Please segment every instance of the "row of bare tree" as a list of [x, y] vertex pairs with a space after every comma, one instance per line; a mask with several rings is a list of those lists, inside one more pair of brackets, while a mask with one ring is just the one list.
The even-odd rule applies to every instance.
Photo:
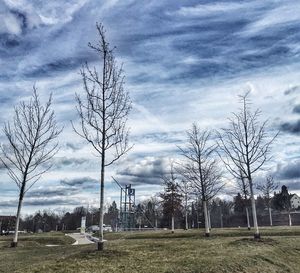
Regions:
[[[77, 107], [80, 123], [79, 127], [72, 123], [75, 132], [89, 143], [98, 154], [101, 162], [100, 215], [99, 225], [100, 229], [100, 236], [98, 246], [99, 251], [103, 249], [104, 182], [105, 176], [105, 168], [113, 164], [130, 149], [128, 142], [128, 131], [126, 127], [127, 116], [131, 108], [131, 101], [127, 92], [123, 89], [124, 79], [122, 67], [118, 67], [114, 57], [113, 51], [106, 40], [104, 27], [100, 24], [96, 24], [99, 40], [96, 45], [88, 44], [88, 46], [98, 54], [100, 61], [100, 70], [98, 71], [95, 67], [91, 68], [87, 63], [82, 67], [81, 72], [84, 89], [83, 95], [76, 94]], [[19, 225], [22, 205], [24, 196], [31, 188], [51, 166], [50, 161], [58, 150], [57, 138], [62, 131], [56, 122], [54, 113], [51, 109], [52, 95], [44, 106], [41, 102], [34, 86], [33, 96], [29, 102], [21, 102], [15, 109], [13, 121], [6, 123], [3, 130], [7, 140], [6, 145], [1, 145], [2, 152], [0, 160], [7, 169], [9, 175], [19, 188], [19, 198], [15, 231], [12, 247], [17, 247]]]
[[[208, 202], [222, 190], [226, 184], [225, 183], [222, 169], [227, 169], [233, 177], [239, 181], [240, 188], [246, 199], [250, 196], [255, 233], [254, 238], [260, 238], [260, 236], [257, 220], [255, 201], [253, 175], [259, 171], [270, 158], [270, 153], [271, 145], [278, 133], [273, 136], [268, 135], [266, 126], [268, 121], [260, 122], [259, 118], [261, 113], [259, 110], [253, 112], [250, 107], [249, 92], [240, 96], [241, 106], [240, 110], [234, 114], [229, 120], [228, 126], [215, 134], [207, 130], [202, 130], [197, 124], [193, 124], [191, 129], [187, 133], [187, 139], [185, 147], [178, 147], [184, 159], [177, 163], [175, 168], [171, 162], [170, 173], [163, 178], [166, 189], [173, 193], [173, 199], [176, 200], [176, 192], [175, 190], [178, 186], [185, 197], [185, 206], [187, 206], [188, 194], [192, 193], [200, 196], [203, 205], [205, 224], [205, 235], [210, 236], [209, 221]], [[260, 186], [260, 190], [267, 194], [270, 201], [270, 195], [276, 187], [272, 179], [268, 178], [267, 183]], [[174, 231], [174, 215], [175, 211], [173, 208], [172, 227], [172, 231]], [[246, 210], [249, 228], [249, 213], [247, 208]], [[272, 219], [270, 206], [269, 205], [270, 219]], [[181, 182], [177, 182], [178, 178], [178, 174]]]
[[[239, 112], [233, 115], [227, 128], [218, 133], [217, 140], [213, 141], [214, 135], [208, 131], [202, 131], [195, 123], [187, 134], [187, 143], [185, 147], [179, 147], [184, 159], [180, 166], [180, 174], [186, 182], [192, 184], [194, 188], [200, 194], [204, 209], [206, 235], [209, 236], [207, 202], [220, 191], [224, 184], [215, 154], [219, 155], [226, 168], [233, 176], [246, 181], [250, 191], [256, 239], [260, 236], [257, 223], [253, 185], [253, 174], [260, 170], [269, 157], [270, 146], [275, 137], [268, 138], [266, 128], [267, 122], [259, 123], [260, 111], [251, 112], [248, 95], [241, 96], [242, 106]], [[82, 95], [76, 94], [79, 125], [71, 123], [75, 132], [90, 144], [99, 157], [101, 174], [100, 179], [100, 205], [99, 236], [98, 251], [103, 249], [104, 183], [105, 179], [105, 168], [113, 164], [130, 150], [126, 125], [128, 115], [131, 109], [131, 101], [128, 93], [123, 89], [124, 82], [123, 69], [116, 64], [113, 50], [107, 41], [105, 31], [101, 24], [96, 24], [99, 39], [95, 46], [89, 43], [89, 47], [95, 51], [100, 60], [100, 70], [90, 66], [86, 63], [81, 70], [84, 90]], [[45, 106], [41, 103], [35, 87], [30, 102], [23, 102], [15, 107], [13, 121], [6, 123], [3, 130], [7, 140], [6, 145], [1, 145], [2, 154], [0, 160], [7, 169], [9, 175], [19, 188], [19, 198], [15, 231], [12, 246], [17, 246], [20, 215], [24, 196], [31, 188], [50, 167], [49, 162], [58, 150], [57, 139], [62, 130], [57, 124], [51, 105], [52, 99], [51, 95]], [[173, 181], [172, 175], [165, 179]]]

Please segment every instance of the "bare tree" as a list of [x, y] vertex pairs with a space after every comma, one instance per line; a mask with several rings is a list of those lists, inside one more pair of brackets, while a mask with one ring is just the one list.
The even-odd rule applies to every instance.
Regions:
[[13, 121], [5, 123], [3, 131], [7, 141], [7, 145], [1, 145], [2, 154], [1, 161], [6, 168], [11, 179], [15, 182], [19, 189], [19, 196], [17, 214], [14, 237], [11, 246], [16, 248], [18, 241], [18, 232], [21, 212], [24, 196], [42, 176], [46, 172], [52, 167], [51, 163], [49, 162], [58, 150], [58, 143], [54, 142], [63, 129], [58, 128], [54, 113], [51, 109], [52, 98], [51, 94], [49, 99], [45, 105], [42, 105], [38, 96], [36, 88], [33, 86], [33, 95], [29, 102], [22, 102], [15, 107]]
[[207, 130], [201, 131], [199, 127], [194, 123], [191, 130], [187, 131], [187, 145], [183, 148], [179, 147], [181, 153], [184, 157], [185, 161], [182, 165], [182, 169], [181, 174], [186, 180], [190, 181], [192, 186], [198, 194], [200, 194], [203, 205], [205, 224], [205, 234], [208, 238], [210, 234], [209, 226], [208, 205], [209, 200], [211, 199], [221, 190], [224, 185], [221, 179], [221, 174], [219, 170], [218, 163], [213, 157], [216, 147], [214, 144], [208, 144], [212, 134]]
[[84, 89], [84, 96], [76, 95], [77, 103], [77, 111], [80, 118], [80, 128], [73, 127], [74, 131], [83, 138], [90, 144], [100, 157], [101, 163], [100, 192], [100, 208], [99, 237], [98, 250], [103, 250], [103, 225], [105, 168], [113, 164], [125, 154], [129, 151], [130, 147], [128, 143], [128, 131], [126, 127], [127, 118], [131, 108], [131, 101], [128, 93], [123, 89], [124, 82], [123, 69], [117, 66], [113, 52], [109, 44], [106, 39], [106, 33], [102, 24], [97, 23], [96, 26], [99, 37], [99, 41], [96, 45], [88, 44], [88, 46], [98, 54], [100, 58], [100, 72], [95, 67], [91, 68], [87, 63], [82, 67], [81, 72]]
[[161, 201], [159, 197], [159, 195], [155, 195], [151, 197], [150, 200], [154, 207], [154, 213], [155, 217], [154, 222], [155, 222], [154, 224], [156, 230], [158, 227], [158, 219], [159, 213], [161, 209]]
[[261, 191], [262, 192], [269, 212], [270, 226], [274, 225], [273, 224], [272, 217], [272, 211], [271, 204], [272, 198], [271, 196], [274, 191], [278, 188], [279, 184], [275, 182], [273, 177], [270, 175], [266, 177], [265, 183], [260, 183], [262, 184], [257, 185], [257, 189]]
[[253, 174], [260, 170], [270, 157], [269, 152], [270, 154], [271, 145], [278, 133], [274, 137], [269, 138], [266, 131], [267, 121], [260, 123], [259, 118], [262, 112], [258, 109], [253, 112], [251, 111], [249, 97], [249, 91], [245, 95], [240, 96], [242, 106], [238, 113], [233, 113], [233, 117], [229, 119], [229, 128], [222, 129], [222, 133], [218, 133], [218, 140], [219, 154], [227, 169], [233, 176], [239, 179], [241, 176], [245, 178], [249, 184], [254, 228], [255, 230], [254, 238], [260, 238], [259, 228], [258, 227], [255, 201], [253, 183]]

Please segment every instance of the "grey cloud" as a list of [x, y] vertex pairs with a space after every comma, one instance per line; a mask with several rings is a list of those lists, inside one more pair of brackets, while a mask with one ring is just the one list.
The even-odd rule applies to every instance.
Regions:
[[121, 177], [120, 181], [125, 181], [129, 183], [136, 184], [162, 184], [161, 177], [167, 173], [168, 163], [167, 159], [159, 158], [155, 158], [149, 157], [137, 162], [129, 163], [126, 167], [118, 171], [117, 170], [117, 175]]
[[280, 129], [283, 131], [288, 132], [294, 134], [299, 134], [300, 132], [300, 120], [295, 121], [285, 122], [280, 125]]
[[17, 207], [18, 201], [16, 200], [11, 200], [7, 201], [0, 201], [0, 207], [7, 208], [12, 208]]
[[73, 158], [63, 157], [61, 158], [55, 158], [53, 161], [55, 168], [58, 169], [69, 167], [73, 167], [77, 168], [90, 161], [88, 160], [90, 159], [82, 158]]
[[72, 142], [67, 142], [65, 145], [66, 147], [74, 151], [76, 151], [82, 148], [82, 146], [77, 143], [77, 144], [72, 143], [74, 142], [70, 143]]
[[[24, 200], [24, 206], [60, 206], [75, 205], [73, 206], [80, 204], [80, 200], [78, 201], [75, 200], [58, 197], [53, 198], [49, 198], [45, 197], [47, 198], [29, 198]], [[0, 201], [0, 207], [7, 208], [13, 208], [17, 207], [17, 200], [10, 200], [8, 201]]]
[[58, 187], [50, 188], [42, 188], [35, 190], [29, 191], [27, 195], [29, 197], [51, 197], [66, 196], [73, 195], [79, 192], [79, 189], [78, 189], [74, 187], [66, 187], [56, 186]]
[[299, 86], [295, 86], [293, 87], [292, 87], [284, 91], [284, 94], [287, 95], [298, 93], [300, 92], [300, 87]]
[[286, 165], [281, 166], [280, 165], [275, 173], [276, 177], [277, 177], [280, 179], [286, 180], [293, 179], [300, 179], [300, 160], [296, 160], [285, 164]]
[[84, 188], [95, 187], [99, 184], [99, 181], [95, 179], [88, 177], [82, 177], [80, 178], [68, 179], [64, 179], [60, 181], [61, 186], [62, 185], [76, 187]]
[[84, 63], [94, 59], [94, 56], [93, 56], [86, 54], [86, 56], [63, 58], [46, 63], [39, 66], [35, 66], [34, 68], [30, 67], [30, 68], [24, 71], [23, 75], [30, 78], [35, 78], [47, 76], [56, 75], [62, 72], [79, 69]]
[[300, 104], [296, 105], [295, 105], [293, 109], [293, 113], [295, 113], [300, 114]]
[[54, 205], [58, 206], [69, 205], [76, 205], [80, 203], [80, 200], [67, 199], [65, 198], [56, 197], [54, 198], [35, 198], [29, 199], [24, 201], [24, 205], [31, 206], [50, 206]]

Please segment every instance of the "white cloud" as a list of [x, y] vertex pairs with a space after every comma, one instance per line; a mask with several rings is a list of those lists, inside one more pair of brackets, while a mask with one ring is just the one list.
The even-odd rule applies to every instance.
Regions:
[[197, 17], [211, 15], [218, 13], [227, 13], [242, 9], [245, 9], [248, 5], [244, 3], [228, 2], [223, 2], [225, 3], [205, 4], [200, 4], [195, 6], [189, 7], [182, 7], [175, 13], [185, 16], [193, 16]]
[[15, 35], [20, 35], [22, 31], [21, 26], [19, 21], [13, 14], [7, 13], [6, 14], [2, 13], [2, 15], [0, 12], [0, 34], [3, 33], [7, 33]]
[[296, 1], [285, 1], [283, 2], [279, 2], [278, 6], [268, 11], [258, 20], [249, 25], [245, 31], [245, 34], [250, 35], [248, 34], [258, 33], [266, 30], [271, 27], [277, 28], [280, 27], [284, 28], [286, 24], [292, 23], [296, 23], [300, 21], [300, 15], [299, 11], [300, 7], [300, 3]]

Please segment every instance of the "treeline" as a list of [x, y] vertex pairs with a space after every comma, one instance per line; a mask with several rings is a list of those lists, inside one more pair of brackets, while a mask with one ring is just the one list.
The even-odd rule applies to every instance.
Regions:
[[[49, 210], [39, 211], [20, 220], [21, 229], [30, 232], [67, 231], [75, 230], [81, 226], [81, 217], [86, 216], [86, 226], [99, 225], [99, 209], [95, 208], [88, 208], [80, 206], [69, 212], [59, 213]], [[212, 199], [208, 206], [209, 216], [209, 224], [210, 228], [219, 227], [247, 227], [247, 221], [245, 209], [250, 207], [250, 202], [243, 200], [242, 196], [239, 192], [232, 200], [224, 200], [217, 197]], [[163, 198], [163, 193], [137, 204], [133, 209], [134, 213], [134, 224], [133, 228], [137, 229], [152, 228], [171, 228], [172, 211], [170, 198]], [[291, 195], [283, 185], [281, 191], [275, 192], [271, 200], [271, 207], [274, 212], [273, 217], [274, 223], [284, 225], [289, 225], [287, 218], [277, 216], [291, 212], [290, 201]], [[200, 199], [189, 199], [187, 209], [187, 218], [188, 228], [204, 228], [203, 205]], [[114, 200], [108, 207], [104, 215], [104, 224], [110, 225], [114, 231], [118, 230], [123, 227], [120, 218], [120, 210]], [[176, 204], [174, 222], [175, 228], [186, 228], [185, 215], [185, 201], [182, 195], [178, 195]], [[258, 195], [256, 201], [257, 214], [261, 223], [269, 225], [268, 212], [268, 208], [269, 200], [266, 196]], [[6, 220], [2, 220], [2, 226], [1, 230], [13, 230], [15, 223], [15, 218], [11, 218], [7, 217]], [[297, 214], [294, 217], [296, 223], [300, 220]], [[250, 218], [250, 225], [253, 226], [251, 219], [251, 209], [249, 209]]]

